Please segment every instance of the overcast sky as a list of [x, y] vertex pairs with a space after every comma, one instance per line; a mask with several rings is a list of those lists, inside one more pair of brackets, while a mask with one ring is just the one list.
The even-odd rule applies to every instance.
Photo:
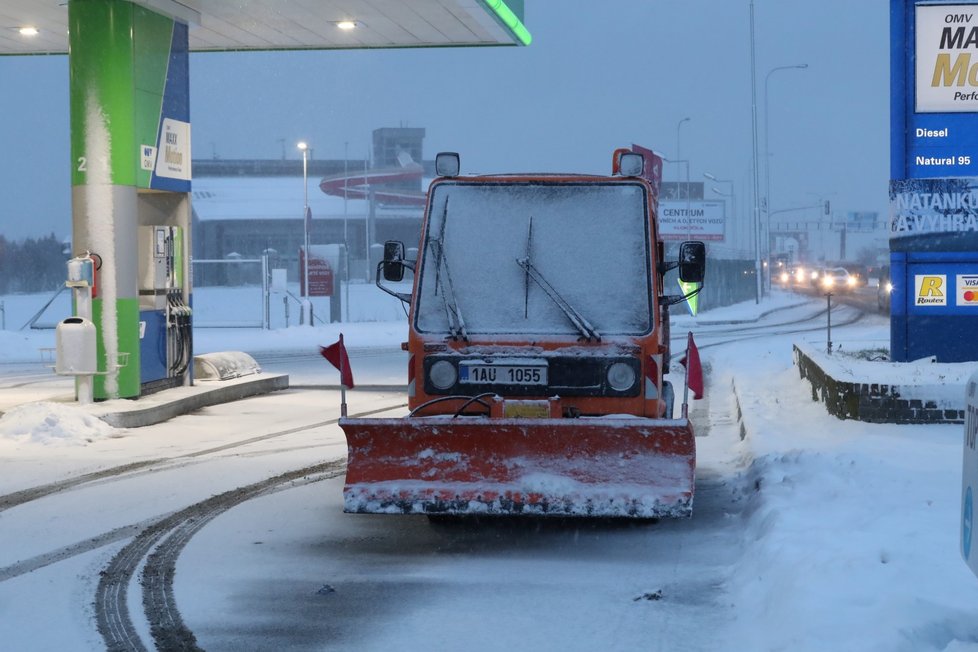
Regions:
[[[191, 115], [194, 158], [281, 158], [284, 138], [287, 157], [301, 159], [294, 142], [306, 138], [315, 149], [315, 158], [342, 158], [346, 142], [352, 157], [364, 157], [374, 128], [404, 125], [426, 128], [425, 158], [445, 149], [461, 152], [463, 172], [520, 171], [609, 172], [612, 149], [635, 142], [675, 157], [679, 120], [690, 118], [681, 128], [681, 157], [691, 159], [691, 180], [702, 180], [703, 171], [735, 181], [738, 200], [747, 199], [751, 161], [749, 0], [526, 0], [525, 22], [535, 38], [529, 48], [496, 48], [196, 54], [191, 57]], [[773, 67], [806, 63], [807, 69], [774, 72], [769, 85], [772, 210], [830, 200], [835, 211], [886, 211], [889, 168], [889, 3], [884, 0], [756, 0], [756, 18], [759, 130], [764, 133], [764, 79]], [[59, 238], [70, 235], [68, 72], [66, 56], [48, 57], [0, 57], [0, 86], [3, 90], [0, 126], [0, 233], [11, 239], [55, 233]], [[675, 179], [676, 167], [666, 167], [666, 179]]]

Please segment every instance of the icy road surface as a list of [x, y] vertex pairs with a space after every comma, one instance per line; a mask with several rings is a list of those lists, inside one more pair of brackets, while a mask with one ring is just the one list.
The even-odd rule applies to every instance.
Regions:
[[[341, 512], [341, 478], [327, 469], [344, 455], [336, 392], [319, 388], [294, 390], [206, 409], [147, 429], [101, 433], [53, 410], [41, 421], [46, 437], [14, 436], [0, 419], [0, 641], [15, 650], [104, 650], [98, 624], [103, 607], [95, 604], [103, 572], [119, 553], [152, 530], [146, 525], [210, 499], [220, 505], [203, 517], [194, 511], [175, 554], [173, 604], [187, 631], [207, 650], [887, 650], [978, 650], [978, 583], [958, 555], [962, 427], [868, 425], [829, 417], [791, 364], [791, 342], [824, 338], [822, 301], [799, 306], [777, 297], [758, 324], [725, 324], [721, 311], [675, 321], [674, 336], [693, 328], [708, 372], [706, 400], [696, 403], [691, 414], [698, 436], [697, 492], [692, 520], [639, 523], [512, 519], [431, 523], [424, 517], [346, 515]], [[854, 343], [886, 340], [887, 320], [842, 306], [833, 315], [833, 340]], [[353, 369], [360, 384], [384, 384], [403, 366], [402, 353], [384, 341], [374, 362]], [[140, 583], [142, 562], [128, 581], [127, 610], [139, 639], [152, 650]], [[352, 391], [351, 413], [384, 409], [403, 414], [400, 392]], [[325, 469], [225, 503], [225, 492], [320, 463]], [[335, 383], [313, 367], [314, 356], [292, 353], [309, 379]], [[725, 311], [727, 322], [741, 319], [734, 307]]]

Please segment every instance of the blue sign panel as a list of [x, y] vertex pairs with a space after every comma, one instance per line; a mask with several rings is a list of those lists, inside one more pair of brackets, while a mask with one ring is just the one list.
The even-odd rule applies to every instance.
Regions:
[[891, 0], [891, 169], [890, 194], [891, 302], [891, 359], [903, 362], [933, 356], [940, 362], [978, 361], [978, 264], [978, 1]]
[[978, 330], [978, 252], [892, 252], [891, 257], [891, 280], [893, 287], [891, 298], [891, 358], [896, 361], [909, 361], [934, 356], [941, 362], [960, 362], [976, 360], [976, 334]]
[[978, 3], [937, 4], [927, 0], [891, 0], [891, 146], [891, 179], [978, 177], [978, 39]]
[[157, 159], [151, 177], [150, 188], [178, 192], [191, 192], [191, 157], [189, 107], [189, 35], [187, 25], [175, 20], [171, 37], [170, 56], [165, 85], [156, 145]]
[[978, 176], [978, 125], [973, 114], [914, 114], [908, 128], [907, 161], [907, 177], [914, 178], [955, 177], [971, 177]]
[[961, 315], [978, 316], [978, 256], [971, 262], [959, 262], [943, 263], [936, 261], [931, 257], [924, 257], [924, 262], [912, 262], [919, 257], [912, 254], [908, 256], [906, 292], [908, 301], [908, 315]]

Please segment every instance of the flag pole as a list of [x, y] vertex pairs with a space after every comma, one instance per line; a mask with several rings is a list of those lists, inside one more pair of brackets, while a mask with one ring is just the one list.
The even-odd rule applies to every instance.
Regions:
[[341, 417], [343, 418], [347, 417], [346, 386], [343, 382], [346, 374], [345, 364], [346, 360], [345, 350], [345, 346], [343, 342], [343, 335], [341, 332], [339, 336], [340, 346], [340, 354], [341, 392]]
[[687, 340], [686, 359], [684, 378], [684, 390], [683, 401], [681, 411], [681, 418], [688, 419], [688, 404], [689, 382], [690, 352], [690, 342], [692, 338], [692, 334], [689, 330]]

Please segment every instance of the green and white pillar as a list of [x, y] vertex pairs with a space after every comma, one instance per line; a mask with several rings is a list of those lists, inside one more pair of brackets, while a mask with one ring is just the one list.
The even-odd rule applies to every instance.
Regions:
[[[98, 338], [99, 375], [95, 384], [95, 399], [140, 396], [140, 330], [137, 239], [139, 224], [170, 224], [186, 228], [185, 243], [189, 248], [190, 138], [188, 28], [184, 23], [124, 0], [69, 0], [69, 45], [71, 124], [73, 248], [76, 255], [87, 250], [101, 258], [93, 309]], [[126, 366], [114, 368], [124, 354], [129, 354]]]

